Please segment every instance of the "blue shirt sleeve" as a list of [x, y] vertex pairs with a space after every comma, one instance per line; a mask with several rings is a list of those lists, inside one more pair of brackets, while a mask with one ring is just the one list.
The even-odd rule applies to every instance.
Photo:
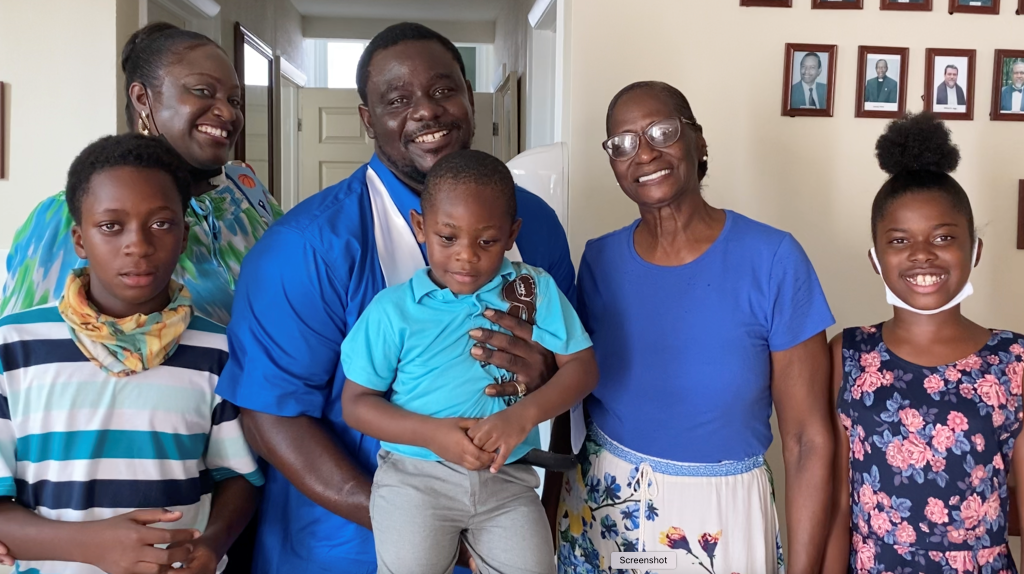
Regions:
[[228, 332], [229, 360], [219, 380], [217, 394], [239, 407], [280, 416], [300, 416], [322, 417], [331, 393], [331, 385], [339, 363], [340, 347], [345, 335], [347, 295], [332, 270], [306, 239], [291, 229], [273, 225], [245, 258], [237, 286]]
[[535, 269], [534, 274], [537, 284], [537, 309], [532, 339], [552, 353], [560, 355], [570, 355], [591, 347], [592, 343], [575, 310], [553, 277], [539, 269]]
[[519, 215], [522, 221], [517, 243], [525, 263], [542, 269], [552, 276], [561, 291], [574, 306], [576, 302], [576, 279], [566, 234], [554, 210], [541, 198], [522, 188], [517, 186], [517, 201], [519, 205]]
[[389, 306], [391, 299], [388, 292], [383, 292], [375, 297], [361, 315], [342, 344], [341, 349], [342, 365], [346, 378], [362, 386], [381, 392], [389, 390], [397, 375], [398, 364], [402, 347], [390, 319]]
[[793, 236], [786, 233], [775, 254], [772, 264], [769, 289], [769, 327], [768, 344], [771, 352], [784, 351], [805, 341], [835, 323], [834, 319], [812, 264], [803, 249]]
[[553, 260], [546, 270], [554, 279], [557, 286], [570, 304], [575, 306], [577, 297], [576, 288], [576, 273], [572, 262], [566, 234], [555, 216], [555, 228], [553, 232], [555, 236], [552, 242]]

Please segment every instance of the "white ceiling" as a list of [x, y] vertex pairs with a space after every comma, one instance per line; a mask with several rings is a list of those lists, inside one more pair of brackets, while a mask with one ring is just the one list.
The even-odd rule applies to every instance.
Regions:
[[504, 3], [512, 0], [291, 0], [302, 15], [313, 17], [360, 18], [400, 19], [412, 21], [422, 20], [435, 21], [488, 22], [495, 21]]

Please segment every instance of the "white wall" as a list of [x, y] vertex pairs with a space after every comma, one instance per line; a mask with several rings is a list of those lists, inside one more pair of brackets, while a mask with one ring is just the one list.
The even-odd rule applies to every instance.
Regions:
[[[405, 21], [404, 19], [344, 18], [312, 17], [302, 17], [302, 34], [307, 38], [343, 39], [356, 40], [370, 40], [378, 33], [391, 25]], [[453, 42], [490, 44], [495, 41], [495, 22], [473, 22], [416, 20], [420, 23], [444, 35]]]
[[[1024, 177], [1024, 125], [988, 120], [994, 48], [1019, 48], [1024, 18], [1013, 15], [1017, 2], [1003, 2], [1001, 16], [947, 14], [941, 1], [931, 13], [878, 11], [878, 0], [866, 0], [864, 10], [810, 10], [810, 0], [798, 0], [791, 9], [743, 8], [734, 0], [645, 0], [626, 4], [612, 0], [576, 0], [571, 6], [570, 177], [570, 243], [577, 261], [587, 240], [622, 226], [637, 217], [636, 207], [619, 192], [600, 143], [605, 138], [604, 121], [607, 104], [616, 91], [632, 81], [654, 79], [670, 82], [687, 95], [709, 143], [710, 165], [705, 194], [711, 204], [736, 210], [795, 234], [813, 260], [840, 326], [866, 324], [888, 317], [881, 284], [868, 267], [866, 252], [870, 246], [869, 209], [873, 197], [885, 178], [873, 158], [874, 143], [887, 121], [854, 118], [857, 45], [910, 47], [908, 109], [918, 111], [922, 106], [925, 47], [977, 48], [975, 122], [949, 122], [964, 159], [955, 175], [971, 197], [980, 234], [985, 241], [985, 259], [973, 278], [977, 293], [963, 304], [967, 314], [984, 325], [1024, 331], [1024, 305], [1019, 305], [1024, 281], [1024, 251], [1015, 250], [1017, 181]], [[837, 87], [834, 118], [781, 118], [780, 113], [785, 42], [838, 44]], [[770, 455], [779, 485], [785, 484], [777, 446]]]
[[7, 83], [9, 149], [6, 178], [0, 181], [0, 248], [9, 248], [15, 230], [40, 200], [64, 188], [67, 166], [87, 144], [101, 136], [116, 132], [118, 118], [116, 89], [115, 0], [32, 0], [0, 0], [0, 81]]

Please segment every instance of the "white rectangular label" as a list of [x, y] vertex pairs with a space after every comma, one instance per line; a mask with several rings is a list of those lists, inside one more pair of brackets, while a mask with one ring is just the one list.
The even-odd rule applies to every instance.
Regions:
[[633, 568], [645, 570], [659, 571], [675, 570], [677, 566], [677, 556], [675, 552], [612, 552], [610, 567], [613, 569], [629, 569]]

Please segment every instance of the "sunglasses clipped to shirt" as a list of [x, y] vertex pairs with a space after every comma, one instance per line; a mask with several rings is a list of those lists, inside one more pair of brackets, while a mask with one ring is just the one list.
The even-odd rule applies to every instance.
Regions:
[[[688, 124], [699, 127], [696, 123], [681, 117], [671, 117], [656, 121], [643, 130], [642, 135], [654, 148], [665, 148], [677, 142], [682, 132], [682, 124]], [[628, 132], [612, 136], [603, 142], [602, 146], [612, 159], [618, 161], [625, 161], [635, 156], [639, 149], [641, 134]]]

